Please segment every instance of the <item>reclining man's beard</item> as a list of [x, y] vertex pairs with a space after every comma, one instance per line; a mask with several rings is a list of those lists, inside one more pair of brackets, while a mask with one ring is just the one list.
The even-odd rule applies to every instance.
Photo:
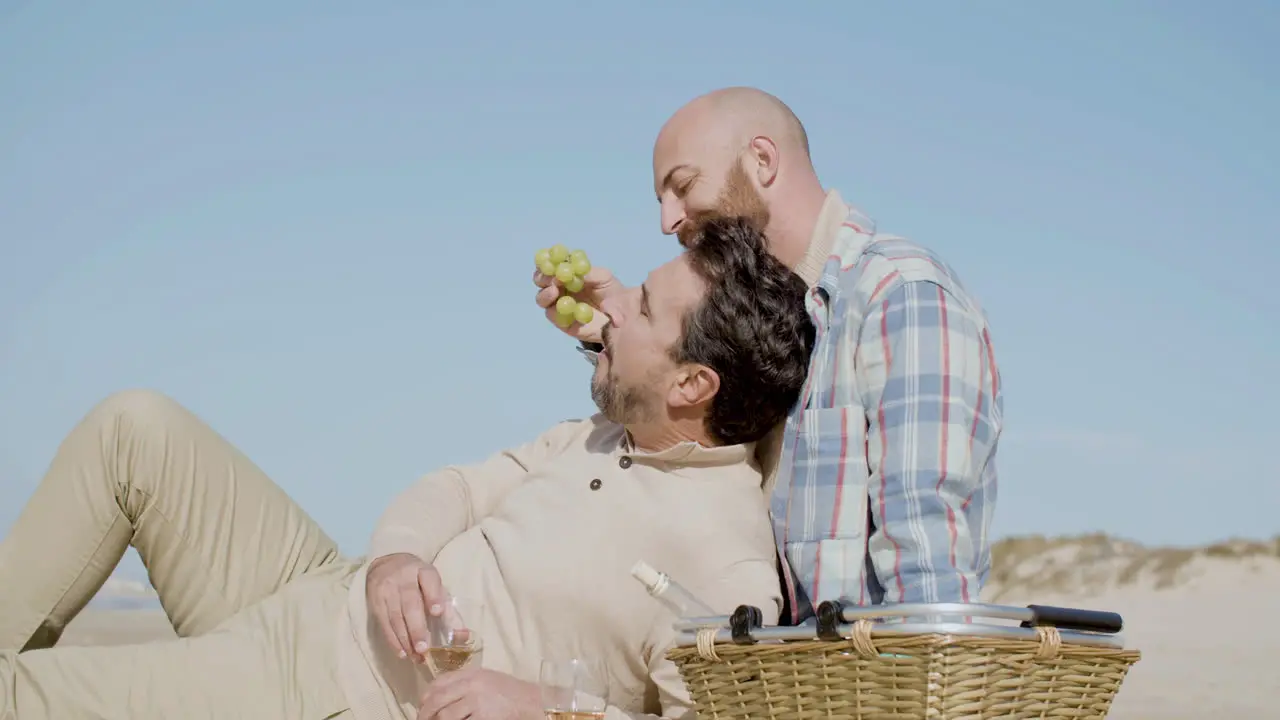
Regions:
[[636, 388], [627, 388], [622, 386], [610, 370], [603, 379], [593, 376], [591, 386], [592, 399], [602, 414], [611, 421], [620, 424], [628, 424], [647, 421], [653, 418], [653, 409], [650, 403], [646, 402], [643, 392]]

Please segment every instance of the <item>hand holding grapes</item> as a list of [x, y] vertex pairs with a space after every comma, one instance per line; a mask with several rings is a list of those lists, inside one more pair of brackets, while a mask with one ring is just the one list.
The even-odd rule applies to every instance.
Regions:
[[592, 266], [584, 251], [578, 250], [570, 252], [564, 245], [558, 244], [550, 248], [539, 250], [535, 255], [534, 283], [540, 288], [536, 298], [538, 305], [545, 309], [547, 317], [568, 335], [587, 342], [600, 342], [602, 329], [608, 318], [597, 310], [605, 299], [623, 288], [607, 269]]

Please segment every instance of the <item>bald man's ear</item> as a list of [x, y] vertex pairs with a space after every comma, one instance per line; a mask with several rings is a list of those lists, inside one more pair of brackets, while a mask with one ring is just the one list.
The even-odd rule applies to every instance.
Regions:
[[749, 143], [749, 151], [755, 166], [754, 171], [758, 182], [764, 187], [770, 186], [776, 178], [780, 159], [777, 145], [768, 136], [757, 136]]

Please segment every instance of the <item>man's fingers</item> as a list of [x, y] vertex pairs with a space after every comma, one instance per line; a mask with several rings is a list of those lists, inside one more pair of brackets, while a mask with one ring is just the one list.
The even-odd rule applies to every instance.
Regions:
[[418, 716], [418, 720], [440, 720], [442, 711], [464, 700], [467, 695], [467, 688], [469, 684], [465, 681], [469, 676], [466, 669], [435, 676], [422, 697]]
[[545, 308], [551, 308], [560, 296], [560, 287], [554, 283], [543, 288], [536, 294], [536, 301], [539, 306]]
[[588, 286], [598, 286], [608, 284], [614, 281], [614, 276], [611, 271], [606, 268], [598, 266], [593, 266], [583, 278], [584, 284]]
[[596, 308], [592, 321], [584, 325], [573, 321], [567, 327], [561, 325], [555, 305], [561, 296], [569, 294], [560, 281], [536, 271], [534, 275], [534, 283], [540, 288], [536, 295], [536, 303], [544, 309], [547, 320], [558, 327], [565, 333], [579, 340], [597, 343], [601, 341], [601, 331], [607, 319], [598, 308], [602, 301], [616, 293], [626, 291], [607, 268], [593, 266], [583, 278], [583, 288], [572, 295]]
[[393, 647], [398, 647], [400, 651], [400, 657], [405, 658], [412, 649], [412, 645], [399, 604], [392, 600], [382, 600], [381, 605], [383, 609], [381, 620], [383, 629], [389, 643]]
[[421, 595], [415, 587], [405, 587], [400, 590], [399, 595], [400, 610], [403, 614], [403, 620], [410, 642], [408, 646], [415, 654], [424, 655], [431, 644], [426, 614]]
[[438, 573], [434, 568], [424, 567], [419, 570], [417, 579], [421, 597], [427, 605], [427, 611], [434, 617], [438, 617], [444, 612], [444, 608], [448, 598]]
[[434, 720], [471, 720], [476, 717], [475, 711], [473, 707], [474, 701], [471, 697], [467, 697], [441, 709], [436, 715]]
[[583, 292], [578, 294], [594, 302], [600, 302], [620, 291], [625, 291], [625, 287], [618, 282], [612, 272], [606, 268], [594, 267], [582, 278], [584, 288]]
[[575, 336], [579, 324], [575, 321], [567, 326], [561, 326], [558, 321], [559, 313], [553, 305], [545, 310], [545, 315], [549, 321], [555, 324], [565, 332]]

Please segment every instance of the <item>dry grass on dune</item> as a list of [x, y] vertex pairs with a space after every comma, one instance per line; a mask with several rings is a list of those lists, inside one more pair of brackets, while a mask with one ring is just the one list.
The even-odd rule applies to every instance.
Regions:
[[1265, 541], [1245, 540], [1230, 540], [1199, 547], [1151, 547], [1099, 533], [1084, 535], [1063, 537], [1025, 536], [1005, 539], [995, 543], [988, 591], [983, 598], [996, 603], [1002, 597], [1032, 593], [1079, 595], [1089, 595], [1103, 589], [1136, 586], [1148, 587], [1154, 590], [1168, 590], [1191, 579], [1197, 566], [1207, 561], [1245, 561], [1263, 559], [1280, 560], [1280, 536]]

